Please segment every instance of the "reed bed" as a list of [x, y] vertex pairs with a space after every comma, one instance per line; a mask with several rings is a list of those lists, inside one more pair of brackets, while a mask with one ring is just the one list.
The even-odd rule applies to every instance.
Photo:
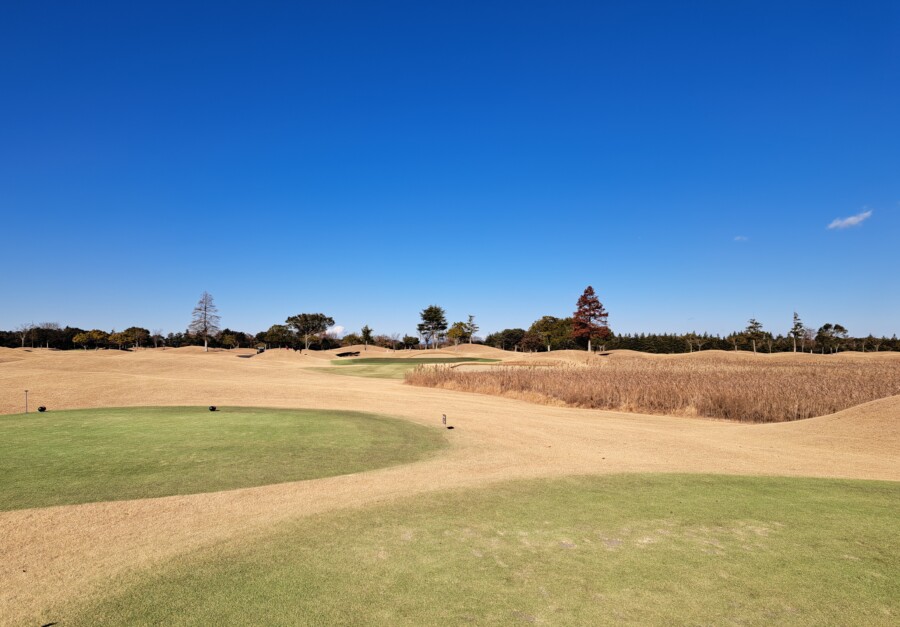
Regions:
[[447, 367], [418, 368], [406, 374], [406, 382], [415, 385], [512, 397], [546, 404], [656, 414], [705, 417], [756, 423], [791, 421], [829, 414], [873, 400], [900, 394], [900, 359], [870, 359], [865, 356], [833, 359], [826, 356], [820, 359], [762, 358], [736, 359], [725, 354], [718, 357], [696, 359], [619, 357], [588, 365], [561, 365], [549, 367], [499, 366], [486, 371], [467, 372]]

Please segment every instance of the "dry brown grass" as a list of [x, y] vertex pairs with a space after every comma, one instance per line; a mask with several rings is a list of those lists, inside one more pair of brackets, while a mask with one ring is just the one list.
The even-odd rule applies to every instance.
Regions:
[[726, 353], [711, 353], [697, 358], [649, 359], [619, 355], [587, 365], [562, 364], [552, 367], [501, 366], [472, 371], [463, 371], [449, 367], [419, 368], [407, 374], [406, 381], [415, 385], [512, 397], [551, 405], [683, 416], [698, 416], [748, 422], [784, 422], [829, 414], [874, 400], [900, 394], [900, 360], [864, 356], [834, 358], [807, 356], [733, 356]]

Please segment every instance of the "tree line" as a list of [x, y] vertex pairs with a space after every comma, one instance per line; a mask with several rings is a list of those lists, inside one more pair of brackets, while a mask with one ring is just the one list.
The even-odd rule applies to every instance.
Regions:
[[[853, 338], [842, 324], [826, 323], [817, 329], [805, 326], [795, 312], [792, 326], [783, 334], [776, 334], [764, 329], [762, 324], [751, 318], [744, 329], [724, 336], [705, 333], [632, 333], [617, 335], [611, 329], [603, 339], [601, 350], [625, 349], [653, 353], [684, 353], [705, 350], [725, 350], [773, 353], [786, 352], [832, 353], [851, 350], [865, 352], [900, 351], [900, 341], [895, 334], [891, 338], [870, 336]], [[487, 335], [483, 343], [498, 348], [528, 352], [571, 349], [588, 350], [588, 342], [574, 332], [576, 323], [572, 317], [562, 318], [543, 316], [526, 329], [518, 328], [507, 329]]]
[[340, 337], [331, 331], [335, 323], [333, 318], [323, 313], [300, 313], [286, 317], [284, 321], [256, 334], [220, 327], [220, 317], [212, 296], [205, 291], [191, 313], [191, 320], [184, 332], [163, 334], [162, 330], [131, 326], [121, 331], [87, 330], [53, 323], [23, 324], [10, 331], [0, 331], [0, 347], [38, 347], [58, 349], [127, 349], [149, 347], [203, 346], [208, 348], [280, 348], [324, 350], [353, 345], [378, 346], [394, 350], [420, 348], [431, 349], [463, 343], [483, 344], [506, 350], [533, 352], [570, 349], [577, 350], [606, 350], [625, 349], [654, 353], [678, 353], [717, 349], [774, 353], [779, 352], [900, 351], [900, 340], [896, 337], [852, 337], [843, 325], [836, 323], [826, 323], [817, 329], [805, 325], [795, 311], [791, 325], [784, 334], [768, 331], [752, 317], [745, 328], [725, 336], [695, 333], [665, 333], [615, 334], [607, 323], [609, 314], [590, 285], [577, 300], [575, 312], [567, 318], [544, 316], [533, 322], [528, 329], [509, 328], [478, 337], [479, 328], [474, 315], [449, 324], [444, 308], [431, 304], [419, 312], [420, 321], [414, 334], [378, 334], [368, 325]]

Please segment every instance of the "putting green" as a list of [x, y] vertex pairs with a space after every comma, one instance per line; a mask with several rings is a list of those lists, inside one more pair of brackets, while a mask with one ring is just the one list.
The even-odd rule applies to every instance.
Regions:
[[281, 526], [268, 537], [231, 541], [177, 560], [162, 569], [113, 586], [100, 603], [65, 613], [69, 624], [324, 624], [423, 625], [548, 623], [562, 625], [622, 624], [651, 625], [692, 624], [896, 624], [900, 618], [900, 537], [895, 531], [900, 512], [900, 484], [880, 482], [683, 475], [632, 475], [510, 483], [480, 490], [429, 495], [384, 506], [317, 516]]
[[405, 373], [419, 365], [428, 364], [443, 364], [481, 362], [495, 362], [500, 361], [495, 359], [475, 358], [352, 358], [334, 360], [330, 363], [341, 368], [330, 369], [316, 368], [315, 370], [344, 375], [366, 377], [397, 379], [404, 378]]
[[60, 411], [0, 416], [0, 510], [215, 491], [345, 474], [414, 461], [445, 445], [442, 432], [399, 419], [358, 412], [248, 408], [222, 408], [213, 413], [202, 407], [141, 407]]

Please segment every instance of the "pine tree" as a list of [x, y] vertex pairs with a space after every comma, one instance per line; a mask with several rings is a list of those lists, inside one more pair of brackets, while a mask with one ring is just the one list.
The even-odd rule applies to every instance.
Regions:
[[287, 318], [285, 324], [296, 331], [298, 335], [303, 337], [305, 349], [309, 350], [310, 341], [310, 337], [324, 335], [328, 328], [334, 325], [334, 319], [322, 313], [302, 313]]
[[441, 336], [448, 328], [445, 312], [442, 308], [436, 305], [431, 305], [419, 313], [422, 321], [417, 327], [418, 332], [425, 338], [426, 349], [430, 343], [434, 349], [436, 348]]
[[586, 338], [588, 342], [588, 352], [592, 350], [591, 342], [595, 339], [602, 339], [608, 336], [610, 331], [607, 323], [608, 313], [598, 299], [592, 287], [588, 286], [577, 302], [577, 308], [573, 316], [573, 338]]
[[745, 335], [750, 339], [754, 353], [757, 353], [756, 344], [756, 340], [764, 338], [763, 325], [753, 318], [751, 318], [745, 331]]
[[468, 338], [469, 345], [473, 342], [473, 338], [479, 329], [479, 326], [475, 322], [475, 316], [470, 314], [466, 323], [466, 331]]
[[360, 335], [362, 340], [365, 346], [365, 350], [367, 350], [368, 343], [372, 341], [373, 335], [373, 330], [366, 324], [361, 330]]
[[797, 338], [801, 338], [801, 351], [803, 347], [804, 326], [797, 312], [794, 312], [793, 317], [793, 325], [789, 333], [793, 341], [793, 352], [797, 353]]

